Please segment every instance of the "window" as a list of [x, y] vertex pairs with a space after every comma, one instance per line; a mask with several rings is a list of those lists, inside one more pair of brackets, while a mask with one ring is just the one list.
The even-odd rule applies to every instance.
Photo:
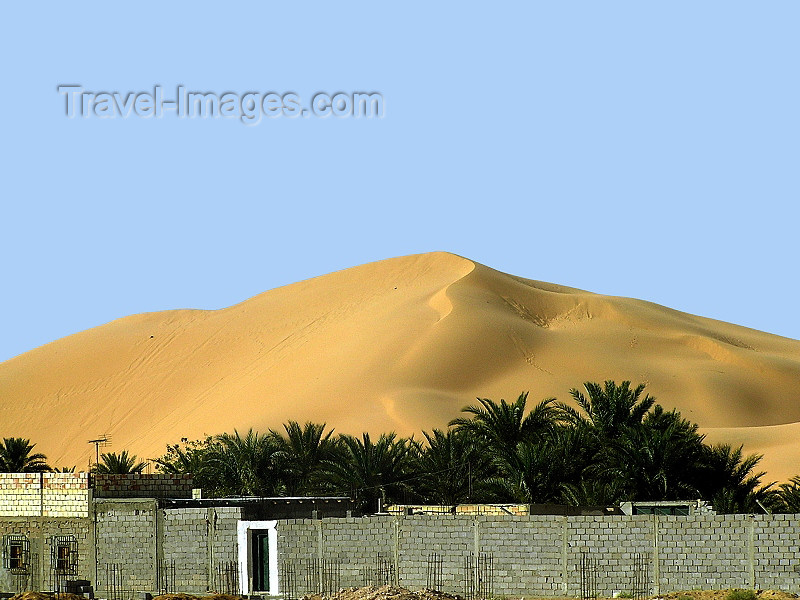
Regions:
[[4, 568], [15, 573], [23, 573], [27, 572], [29, 564], [29, 543], [26, 535], [6, 535], [3, 539], [3, 558]]
[[51, 569], [60, 574], [76, 574], [77, 570], [78, 554], [77, 541], [74, 536], [53, 536], [50, 541], [51, 549]]

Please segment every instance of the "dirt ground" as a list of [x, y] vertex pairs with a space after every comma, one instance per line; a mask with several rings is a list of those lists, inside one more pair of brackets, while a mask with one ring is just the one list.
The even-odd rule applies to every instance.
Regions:
[[[312, 595], [306, 596], [302, 600], [462, 600], [460, 596], [431, 590], [411, 591], [405, 588], [390, 586], [376, 587], [347, 588], [329, 596]], [[731, 590], [720, 590], [698, 591], [689, 591], [675, 592], [652, 597], [653, 600], [725, 600]], [[756, 600], [787, 600], [793, 598], [798, 598], [797, 594], [771, 590], [756, 591]], [[508, 597], [507, 600], [576, 600], [572, 598], [545, 598], [527, 597], [523, 599], [517, 599], [517, 597]]]
[[[432, 590], [411, 591], [405, 588], [386, 585], [379, 587], [345, 588], [330, 596], [306, 595], [302, 600], [463, 600], [460, 596]], [[730, 590], [697, 591], [689, 590], [653, 596], [651, 600], [726, 600]], [[154, 597], [154, 600], [240, 600], [239, 596], [218, 594], [214, 595], [168, 594]], [[756, 594], [756, 600], [785, 600], [798, 598], [798, 595], [781, 591], [769, 590], [758, 590]], [[38, 592], [27, 592], [13, 596], [10, 600], [52, 600], [52, 597]], [[547, 598], [527, 597], [523, 599], [515, 597], [505, 597], [509, 600], [576, 600], [573, 598]], [[83, 596], [71, 594], [59, 594], [59, 600], [86, 600]]]

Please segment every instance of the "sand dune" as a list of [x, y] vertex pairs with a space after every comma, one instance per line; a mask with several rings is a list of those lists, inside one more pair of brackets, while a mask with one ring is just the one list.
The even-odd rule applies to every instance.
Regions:
[[0, 364], [0, 435], [30, 436], [55, 464], [86, 465], [93, 452], [87, 440], [105, 432], [112, 436], [114, 450], [128, 449], [143, 458], [161, 455], [167, 443], [224, 431], [275, 428], [288, 419], [325, 421], [343, 432], [395, 430], [405, 435], [444, 425], [477, 396], [510, 399], [529, 389], [533, 400], [555, 395], [566, 401], [569, 389], [587, 380], [624, 379], [647, 383], [649, 392], [668, 408], [676, 407], [718, 439], [746, 441], [746, 450], [766, 452], [771, 478], [785, 479], [799, 471], [800, 444], [794, 443], [800, 423], [800, 342], [684, 313], [637, 300], [605, 296], [508, 275], [449, 253], [431, 253], [372, 263], [265, 292], [238, 305], [216, 311], [181, 310], [135, 315], [59, 340]]

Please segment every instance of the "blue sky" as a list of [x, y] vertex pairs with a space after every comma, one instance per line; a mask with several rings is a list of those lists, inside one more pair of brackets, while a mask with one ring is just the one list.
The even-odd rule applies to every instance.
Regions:
[[[800, 215], [800, 77], [799, 3], [795, 2], [586, 2], [452, 3], [193, 3], [113, 4], [89, 12], [70, 4], [15, 3], [5, 6], [0, 32], [3, 66], [0, 248], [4, 276], [0, 304], [0, 361], [69, 334], [133, 313], [178, 308], [221, 308], [280, 285], [382, 258], [445, 249], [513, 274], [609, 294], [628, 296], [800, 339], [797, 223]], [[58, 85], [79, 83], [86, 91], [141, 92], [160, 84], [165, 90], [294, 92], [306, 102], [317, 92], [378, 92], [385, 98], [383, 119], [279, 118], [248, 127], [233, 119], [67, 118]]]

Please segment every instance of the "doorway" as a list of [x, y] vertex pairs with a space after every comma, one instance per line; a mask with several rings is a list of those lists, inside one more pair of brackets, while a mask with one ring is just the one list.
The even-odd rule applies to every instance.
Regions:
[[253, 592], [270, 592], [269, 540], [269, 535], [268, 530], [251, 530], [251, 541], [252, 555], [251, 559], [253, 583]]

